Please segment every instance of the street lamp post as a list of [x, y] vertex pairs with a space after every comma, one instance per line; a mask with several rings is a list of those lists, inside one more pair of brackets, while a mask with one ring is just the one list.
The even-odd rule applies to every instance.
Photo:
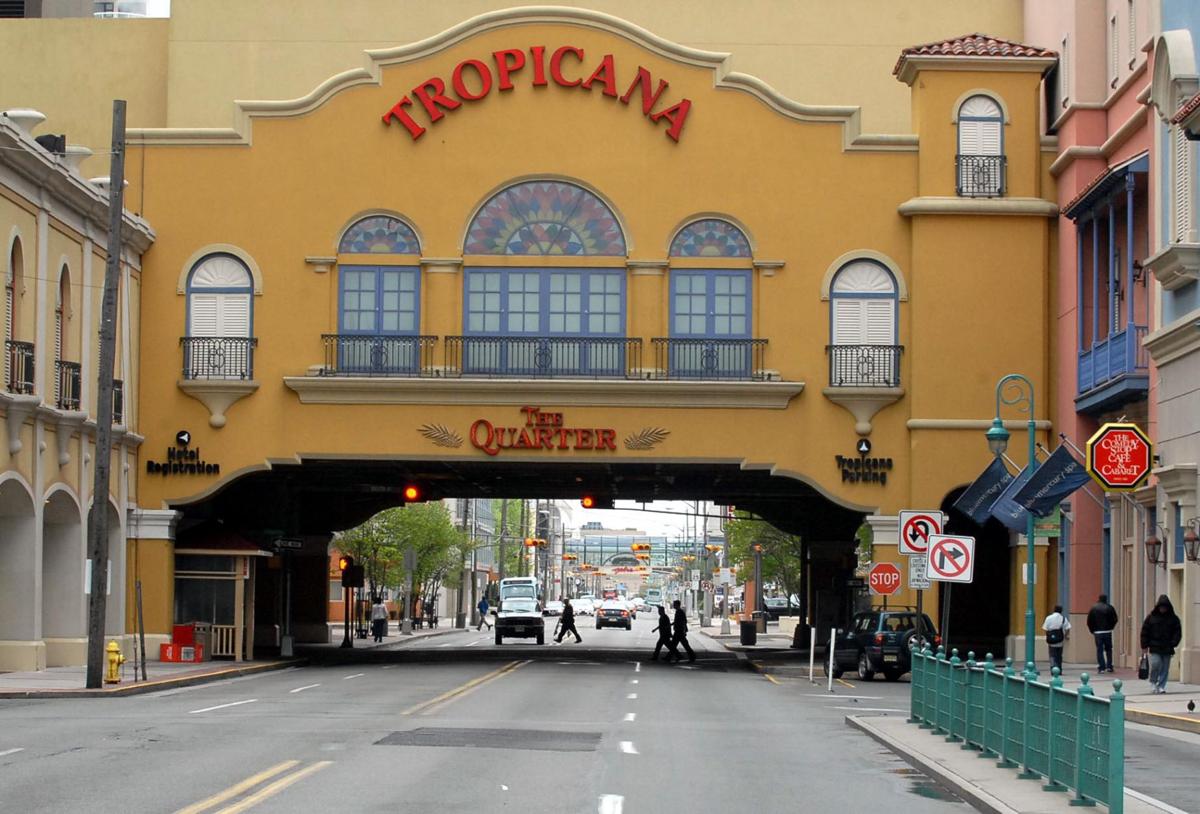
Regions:
[[[1027, 442], [1028, 470], [1031, 475], [1038, 467], [1035, 453], [1036, 439], [1035, 394], [1033, 383], [1023, 375], [1014, 373], [1001, 377], [996, 386], [996, 407], [994, 421], [986, 433], [989, 448], [997, 458], [1005, 453], [1010, 435], [1000, 415], [1002, 405], [1011, 406], [1019, 412], [1027, 412]], [[1035, 628], [1034, 563], [1035, 559], [1034, 520], [1032, 512], [1026, 511], [1026, 535], [1027, 553], [1026, 572], [1025, 659], [1027, 666], [1036, 676], [1035, 645]]]

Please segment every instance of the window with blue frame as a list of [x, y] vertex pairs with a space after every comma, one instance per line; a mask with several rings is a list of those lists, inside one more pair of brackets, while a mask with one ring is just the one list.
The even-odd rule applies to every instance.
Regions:
[[367, 373], [410, 372], [419, 362], [419, 297], [420, 271], [415, 267], [379, 266], [344, 266], [340, 268], [338, 365], [341, 371]]
[[749, 376], [752, 364], [752, 350], [747, 340], [751, 337], [750, 301], [751, 283], [749, 270], [677, 270], [671, 271], [670, 322], [669, 354], [666, 361], [669, 375], [675, 377], [718, 375], [732, 377]]
[[466, 270], [464, 310], [465, 337], [462, 364], [464, 373], [623, 375], [625, 363], [625, 273], [624, 269], [509, 268], [483, 268]]
[[899, 353], [897, 327], [898, 307], [898, 285], [891, 272], [882, 265], [872, 260], [854, 260], [839, 269], [832, 281], [830, 291], [830, 385], [835, 386], [863, 386], [896, 387], [899, 383]]

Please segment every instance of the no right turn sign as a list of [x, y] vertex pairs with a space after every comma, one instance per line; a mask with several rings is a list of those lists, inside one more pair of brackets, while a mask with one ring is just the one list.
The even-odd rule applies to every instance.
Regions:
[[946, 582], [972, 583], [973, 577], [975, 538], [961, 535], [932, 535], [930, 539], [928, 550], [927, 569], [929, 579]]

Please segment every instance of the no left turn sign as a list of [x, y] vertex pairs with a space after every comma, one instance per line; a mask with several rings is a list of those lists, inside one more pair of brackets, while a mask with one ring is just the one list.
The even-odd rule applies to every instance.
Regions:
[[973, 537], [954, 535], [932, 535], [929, 541], [927, 571], [929, 579], [946, 582], [972, 583], [973, 579], [975, 541]]
[[926, 556], [930, 536], [943, 534], [944, 526], [944, 517], [940, 511], [912, 510], [902, 510], [899, 517], [899, 553], [910, 556]]

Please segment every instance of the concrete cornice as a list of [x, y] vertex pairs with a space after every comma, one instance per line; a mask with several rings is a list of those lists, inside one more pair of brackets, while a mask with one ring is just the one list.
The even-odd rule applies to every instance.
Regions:
[[805, 388], [804, 382], [707, 382], [642, 380], [502, 379], [444, 379], [304, 376], [283, 378], [284, 384], [298, 395], [301, 402], [308, 404], [422, 404], [523, 405], [531, 403], [549, 403], [565, 406], [613, 406], [643, 408], [649, 403], [660, 407], [707, 408], [783, 409]]
[[896, 78], [907, 85], [912, 85], [918, 73], [922, 71], [995, 72], [1033, 72], [1040, 75], [1056, 64], [1058, 60], [1052, 57], [976, 56], [948, 55], [929, 55], [912, 54], [904, 56], [904, 64]]
[[1143, 343], [1157, 366], [1161, 367], [1180, 358], [1200, 351], [1200, 308], [1156, 330], [1145, 337]]
[[[234, 128], [155, 128], [127, 130], [129, 143], [143, 145], [251, 145], [253, 119], [301, 116], [316, 110], [336, 94], [352, 87], [381, 85], [383, 67], [418, 61], [486, 32], [527, 24], [561, 24], [597, 30], [621, 36], [660, 56], [681, 64], [712, 69], [715, 88], [738, 90], [750, 94], [781, 115], [798, 121], [837, 124], [842, 128], [843, 149], [873, 151], [917, 151], [916, 135], [868, 134], [861, 133], [861, 109], [856, 106], [808, 105], [789, 99], [758, 78], [730, 70], [731, 54], [697, 49], [670, 41], [619, 17], [588, 9], [553, 6], [525, 6], [482, 13], [427, 39], [399, 47], [364, 51], [362, 65], [334, 75], [304, 96], [289, 100], [256, 101], [236, 100]], [[977, 66], [970, 69], [1012, 70], [1016, 68], [990, 65], [1004, 60], [973, 60]], [[1044, 60], [1022, 59], [1027, 66]]]
[[1097, 157], [1108, 159], [1135, 134], [1146, 125], [1149, 113], [1148, 108], [1141, 106], [1132, 114], [1098, 147], [1082, 145], [1068, 146], [1050, 166], [1049, 171], [1053, 177], [1057, 177], [1078, 158]]
[[[977, 430], [984, 431], [992, 426], [992, 421], [987, 419], [944, 419], [915, 418], [907, 420], [907, 427], [911, 429], [934, 430]], [[1004, 425], [1008, 430], [1025, 430], [1027, 421], [1022, 420], [1005, 420]], [[1038, 430], [1045, 431], [1052, 429], [1052, 422], [1044, 419], [1035, 421], [1035, 426]]]
[[988, 215], [1058, 217], [1059, 207], [1053, 202], [1038, 198], [978, 198], [943, 196], [926, 196], [909, 199], [897, 207], [900, 214], [908, 217], [920, 215]]

